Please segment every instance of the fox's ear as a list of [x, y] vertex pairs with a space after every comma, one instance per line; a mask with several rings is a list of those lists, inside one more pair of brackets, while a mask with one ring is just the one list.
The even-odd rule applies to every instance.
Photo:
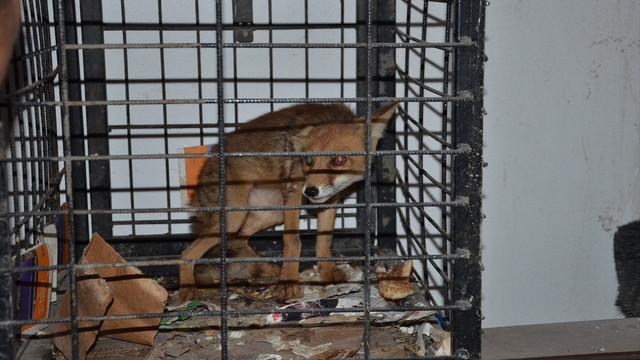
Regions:
[[372, 123], [371, 134], [373, 142], [372, 144], [374, 148], [378, 140], [383, 137], [386, 128], [389, 121], [392, 117], [395, 110], [399, 103], [397, 102], [377, 110], [372, 113]]
[[381, 121], [388, 122], [391, 118], [393, 114], [393, 113], [399, 104], [400, 103], [396, 102], [391, 104], [377, 110], [376, 110], [372, 113], [372, 117], [373, 121]]
[[[395, 110], [399, 103], [396, 102], [374, 111], [372, 114], [371, 132], [372, 148], [375, 149], [379, 140], [384, 136], [385, 130], [389, 121], [392, 117]], [[356, 119], [356, 122], [361, 124], [365, 122], [365, 117], [363, 116]], [[361, 125], [363, 129], [365, 125]]]
[[313, 129], [313, 126], [307, 126], [299, 132], [291, 137], [291, 141], [293, 145], [294, 151], [302, 151], [305, 149], [306, 143], [310, 133]]

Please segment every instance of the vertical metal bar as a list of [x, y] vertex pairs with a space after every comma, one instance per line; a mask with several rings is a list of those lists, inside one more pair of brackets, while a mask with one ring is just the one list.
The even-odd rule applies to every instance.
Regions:
[[[78, 197], [81, 203], [86, 206], [86, 192], [84, 187], [76, 188], [74, 181], [84, 181], [84, 164], [78, 165], [69, 158], [77, 150], [72, 147], [82, 140], [77, 138], [77, 132], [72, 133], [72, 125], [78, 125], [78, 119], [71, 116], [77, 116], [80, 109], [76, 107], [72, 109], [69, 104], [71, 94], [79, 97], [79, 84], [70, 85], [69, 69], [77, 70], [77, 53], [70, 52], [76, 56], [68, 56], [65, 46], [68, 40], [75, 41], [75, 18], [74, 1], [64, 0], [58, 0], [54, 9], [56, 13], [58, 36], [60, 73], [60, 97], [63, 104], [61, 108], [65, 166], [65, 179], [67, 210], [69, 221], [68, 227], [69, 235], [69, 260], [71, 265], [75, 264], [77, 241], [80, 234], [89, 235], [82, 232], [86, 230], [86, 217], [77, 216], [73, 213], [76, 205], [76, 189], [80, 192]], [[71, 339], [72, 358], [78, 358], [78, 331], [76, 277], [76, 268], [71, 266], [69, 273]], [[78, 170], [82, 170], [81, 174], [77, 175]], [[80, 125], [82, 125], [82, 119], [80, 118]]]
[[364, 348], [364, 356], [367, 360], [370, 354], [371, 326], [371, 319], [370, 315], [371, 303], [370, 284], [371, 264], [372, 232], [373, 210], [371, 206], [372, 201], [371, 166], [371, 125], [373, 86], [373, 77], [374, 61], [372, 44], [374, 40], [373, 18], [374, 10], [374, 2], [371, 0], [366, 0], [366, 75], [365, 82], [366, 108], [365, 115], [366, 119], [365, 134], [365, 145], [366, 153], [365, 160], [364, 197], [365, 207], [364, 212], [365, 220], [364, 233], [365, 231], [364, 266], [364, 332], [363, 336]]
[[[8, 170], [11, 175], [11, 183], [12, 185], [11, 194], [13, 210], [19, 209], [19, 191], [17, 171], [19, 164], [17, 163], [9, 163], [10, 170]], [[16, 143], [13, 137], [14, 128], [12, 127], [7, 129], [9, 136], [9, 157], [16, 157], [17, 152]], [[14, 117], [13, 113], [14, 109], [10, 108], [10, 119], [19, 118], [19, 112], [16, 111], [16, 115]], [[13, 223], [14, 225], [17, 220], [16, 216], [12, 219], [14, 220], [9, 222], [9, 224]], [[17, 66], [13, 67], [17, 69]], [[16, 70], [16, 75], [18, 72]], [[16, 77], [17, 80], [17, 74]]]
[[[21, 169], [17, 175], [18, 180], [21, 180], [22, 187], [13, 187], [17, 198], [21, 198], [24, 211], [30, 208], [28, 200], [31, 188], [28, 184], [27, 169], [30, 165], [29, 163], [21, 163], [16, 165], [15, 169]], [[20, 153], [21, 156], [28, 156], [27, 149], [27, 144], [25, 132], [25, 128], [28, 123], [33, 109], [27, 107], [24, 111], [17, 111], [19, 137], [18, 137]], [[20, 44], [23, 54], [29, 54], [33, 52], [32, 45], [31, 27], [25, 27], [22, 34], [23, 38]], [[29, 73], [34, 77], [33, 59], [27, 59], [24, 63], [19, 84], [30, 84]], [[22, 239], [22, 245], [25, 249], [29, 247], [35, 237], [31, 238], [33, 219], [31, 218], [24, 224], [24, 236]], [[30, 4], [23, 0], [22, 3], [22, 14], [25, 21], [30, 21]]]
[[[340, 72], [340, 97], [343, 98], [345, 97], [345, 49], [341, 47], [340, 52], [340, 65], [341, 63]], [[341, 0], [340, 7], [341, 5], [340, 29], [340, 33], [341, 43], [345, 43], [345, 30], [346, 26], [345, 21], [345, 5], [344, 0]], [[343, 219], [343, 229], [344, 227], [344, 217]]]
[[[59, 4], [56, 10], [65, 12], [58, 15], [59, 21], [66, 21], [58, 24], [59, 36], [63, 37], [59, 43], [62, 48], [60, 52], [62, 72], [66, 73], [65, 82], [60, 88], [66, 88], [66, 94], [68, 98], [61, 101], [81, 101], [81, 83], [78, 51], [73, 50], [65, 51], [63, 47], [66, 43], [73, 44], [78, 43], [75, 4], [75, 0], [57, 0]], [[73, 215], [74, 209], [88, 209], [87, 193], [86, 164], [82, 161], [72, 161], [66, 164], [68, 174], [67, 185], [73, 187], [67, 190], [67, 205], [72, 199], [73, 207], [69, 206], [69, 215], [74, 217], [73, 221], [75, 237], [70, 237], [70, 242], [78, 246], [74, 248], [79, 252], [73, 255], [79, 257], [82, 250], [89, 240], [88, 215]], [[62, 109], [68, 117], [68, 143], [69, 148], [64, 151], [70, 151], [70, 155], [85, 155], [85, 141], [82, 108], [77, 106], [70, 107], [65, 104]], [[73, 194], [73, 199], [68, 195]]]
[[[104, 49], [84, 49], [83, 54], [84, 86], [84, 93], [86, 101], [106, 100], [106, 89], [105, 56]], [[87, 122], [87, 141], [89, 154], [109, 155], [107, 106], [88, 106], [85, 110]], [[111, 193], [110, 164], [108, 160], [91, 160], [88, 165], [89, 171], [91, 202], [91, 209], [111, 209]], [[102, 0], [82, 0], [80, 4], [82, 35], [83, 44], [104, 44], [102, 9]], [[111, 239], [113, 232], [111, 214], [92, 214], [91, 218], [92, 222], [92, 232], [96, 232], [106, 239]]]
[[221, 311], [220, 315], [221, 319], [221, 359], [227, 359], [227, 329], [227, 289], [226, 258], [226, 213], [225, 208], [226, 200], [225, 187], [226, 183], [225, 160], [224, 111], [224, 82], [223, 59], [223, 38], [222, 7], [221, 0], [216, 0], [215, 10], [216, 22], [216, 45], [217, 81], [217, 94], [219, 145], [218, 159], [219, 163], [220, 211], [220, 267]]
[[[47, 107], [40, 107], [36, 109], [35, 130], [34, 142], [36, 146], [34, 155], [42, 159], [45, 155], [44, 148], [46, 144], [46, 139], [44, 136], [44, 130], [47, 120]], [[45, 196], [44, 193], [47, 188], [48, 180], [48, 173], [46, 169], [49, 163], [45, 160], [34, 161], [36, 170], [35, 177], [36, 187], [38, 190], [38, 197], [37, 201], [39, 201]], [[39, 6], [36, 5], [35, 12], [35, 17], [36, 29], [38, 34], [37, 39], [37, 49], [45, 49], [43, 29], [44, 28], [42, 15]], [[37, 78], [42, 79], [49, 69], [46, 65], [47, 64], [46, 57], [47, 53], [42, 53], [37, 56], [38, 66], [37, 66], [39, 74]], [[39, 101], [46, 101], [46, 94], [47, 88], [43, 85], [43, 92], [38, 95]], [[43, 216], [42, 226], [44, 227], [45, 223], [50, 217]], [[47, 210], [47, 203], [45, 203], [42, 208]], [[52, 223], [50, 220], [48, 223]]]
[[[165, 48], [160, 48], [160, 65], [161, 79], [162, 99], [167, 99], [166, 73], [165, 58]], [[168, 118], [167, 113], [167, 104], [162, 104], [163, 124], [163, 137], [165, 154], [169, 154], [170, 151], [169, 146]], [[170, 168], [170, 161], [167, 157], [165, 160], [165, 169], [164, 167], [166, 190], [166, 207], [171, 209]], [[160, 44], [164, 44], [164, 31], [161, 30], [163, 23], [162, 0], [158, 0], [158, 20], [160, 28], [159, 33], [159, 40]], [[170, 235], [172, 232], [172, 212], [166, 213], [167, 219], [167, 231]]]
[[[124, 48], [123, 53], [124, 83], [125, 89], [125, 100], [130, 100], [130, 85], [128, 59], [128, 49]], [[125, 105], [127, 130], [126, 129], [127, 150], [127, 154], [133, 154], [133, 150], [131, 124], [131, 105]], [[128, 162], [129, 198], [131, 208], [135, 210], [135, 197], [133, 175], [133, 160], [129, 159]], [[120, 5], [123, 44], [127, 44], [127, 42], [126, 11], [125, 0], [121, 0]], [[136, 214], [132, 212], [130, 215], [131, 217], [131, 235], [135, 236], [137, 232], [136, 223]]]
[[[22, 181], [22, 187], [18, 187], [18, 183], [15, 183], [14, 191], [16, 198], [22, 198], [22, 205], [24, 210], [28, 209], [28, 187], [26, 177], [26, 171], [27, 163], [20, 163], [15, 166], [14, 170], [20, 169], [21, 173], [17, 174], [17, 179]], [[18, 125], [20, 152], [21, 156], [26, 156], [26, 146], [24, 128], [24, 124], [27, 120], [29, 111], [27, 112], [27, 116], [25, 116], [23, 111], [17, 111]], [[25, 249], [29, 247], [29, 235], [31, 230], [30, 221], [24, 224], [24, 236], [22, 244], [21, 244]], [[23, 84], [28, 84], [28, 80], [25, 75], [23, 79]]]
[[[42, 130], [43, 145], [42, 146], [42, 154], [43, 158], [58, 155], [57, 151], [56, 116], [55, 109], [52, 105], [42, 108], [43, 117]], [[51, 45], [50, 23], [48, 11], [48, 4], [44, 2], [39, 2], [40, 23], [41, 29], [41, 49], [48, 49]], [[58, 163], [45, 161], [43, 165], [43, 174], [44, 188], [51, 185], [58, 172]], [[48, 82], [44, 84], [43, 101], [54, 101], [54, 88], [52, 82]], [[59, 193], [55, 192], [47, 201], [46, 209], [53, 210], [59, 209], [60, 205]], [[44, 60], [43, 69], [45, 69], [45, 73], [53, 70], [52, 51], [48, 51], [43, 54]], [[47, 219], [47, 223], [53, 223], [54, 216], [50, 215]]]
[[[14, 211], [18, 211], [20, 209], [19, 204], [19, 199], [20, 195], [18, 181], [18, 168], [21, 168], [21, 164], [17, 163], [7, 163], [7, 170], [11, 175], [11, 192], [9, 196], [12, 200], [12, 204], [13, 208], [9, 207]], [[9, 123], [7, 126], [7, 136], [9, 151], [9, 157], [12, 158], [16, 157], [18, 153], [16, 141], [14, 137], [16, 125]], [[13, 83], [16, 88], [20, 87], [22, 75], [26, 70], [26, 66], [19, 62], [15, 62], [13, 65], [13, 72], [12, 77]], [[14, 48], [14, 57], [21, 55], [25, 53], [24, 36], [24, 32], [21, 32], [21, 37], [18, 42], [18, 46]], [[18, 119], [18, 124], [21, 123], [22, 112], [18, 111], [15, 106], [9, 106], [8, 111], [9, 119]], [[8, 229], [11, 229], [11, 223], [15, 224], [19, 219], [16, 217], [8, 217]], [[17, 235], [18, 237], [20, 235], [19, 231]]]
[[[343, 98], [345, 97], [345, 49], [341, 47], [340, 52], [340, 97]], [[344, 0], [341, 0], [340, 3], [341, 12], [340, 17], [340, 42], [343, 43], [345, 42], [345, 4]], [[339, 217], [340, 221], [340, 228], [343, 229], [346, 227], [346, 215], [344, 210], [340, 212], [342, 216]]]
[[[12, 276], [9, 272], [2, 272], [0, 275], [0, 320], [8, 320], [13, 318], [14, 300], [15, 289], [11, 286], [13, 285]], [[7, 270], [11, 267], [11, 250], [10, 239], [8, 238], [9, 216], [0, 218], [0, 269]], [[4, 325], [0, 327], [0, 339], [7, 339], [0, 342], [0, 359], [10, 359], [17, 348], [17, 340], [15, 334], [14, 327], [9, 325]], [[7, 185], [5, 182], [5, 170], [9, 163], [2, 163], [0, 166], [0, 213], [9, 213]], [[0, 159], [6, 158], [6, 141], [8, 138], [9, 129], [5, 117], [0, 117]]]
[[[395, 97], [396, 93], [395, 82], [395, 48], [378, 48], [374, 50], [376, 54], [375, 95], [385, 97]], [[375, 160], [376, 168], [375, 177], [377, 202], [395, 203], [395, 188], [396, 156], [378, 156]], [[395, 251], [397, 238], [396, 209], [391, 207], [382, 207], [377, 209], [377, 231], [378, 247], [382, 250]], [[395, 39], [394, 29], [396, 22], [395, 0], [377, 1], [376, 42], [393, 43]], [[395, 124], [391, 121], [387, 128], [387, 134], [379, 141], [378, 148], [382, 150], [395, 150]]]
[[[305, 85], [305, 97], [309, 99], [310, 93], [310, 88], [309, 65], [309, 48], [305, 47], [304, 51], [305, 57], [304, 55], [305, 63], [305, 77], [304, 81]], [[309, 9], [308, 0], [304, 0], [304, 38], [305, 44], [309, 44]]]
[[[253, 21], [253, 15], [252, 0], [247, 1], [243, 0], [233, 0], [233, 8], [234, 26], [238, 22]], [[233, 95], [235, 99], [239, 98], [239, 94], [238, 59], [238, 49], [233, 47], [232, 52], [233, 86]], [[239, 42], [253, 42], [253, 32], [251, 32], [251, 39], [242, 34], [242, 32], [236, 29], [234, 32], [234, 41]], [[239, 111], [239, 104], [235, 103], [234, 106], [234, 120], [235, 130], [239, 125], [239, 120], [240, 116]], [[248, 14], [244, 12], [243, 8], [248, 5], [251, 7], [250, 19]]]
[[[450, 66], [450, 52], [444, 50], [443, 69], [443, 93], [449, 94], [450, 78], [449, 68]], [[442, 140], [449, 140], [450, 133], [448, 128], [449, 120], [449, 102], [443, 102], [442, 107]], [[446, 177], [450, 174], [450, 157], [445, 155], [441, 160], [441, 183], [448, 187], [451, 180]], [[451, 37], [452, 9], [452, 4], [448, 2], [446, 6], [445, 25], [445, 42], [449, 42]], [[444, 208], [442, 211], [441, 222], [442, 229], [447, 232], [449, 228], [450, 214], [450, 208]], [[451, 286], [445, 281], [443, 291], [445, 300], [444, 305], [451, 305]], [[450, 253], [452, 247], [448, 239], [443, 236], [441, 243], [444, 255]], [[451, 277], [448, 260], [442, 260], [441, 265], [442, 271]], [[446, 201], [450, 200], [446, 191], [443, 189], [441, 192], [441, 201]], [[444, 143], [440, 149], [446, 149]]]
[[[274, 56], [273, 47], [269, 47], [268, 52], [269, 50], [269, 83], [270, 91], [269, 96], [272, 100], [275, 96], [274, 81]], [[268, 26], [269, 43], [273, 43], [273, 16], [272, 18], [273, 12], [273, 7], [272, 0], [268, 0], [268, 22], [269, 28]], [[272, 102], [270, 105], [270, 111], [274, 111], [274, 105]]]
[[[197, 47], [197, 66], [198, 76], [197, 80], [198, 94], [198, 98], [203, 98], [203, 88], [202, 65], [202, 51], [201, 47]], [[198, 116], [199, 132], [200, 144], [204, 144], [204, 107], [201, 102], [198, 106]], [[198, 30], [196, 32], [196, 42], [201, 44], [200, 9], [200, 0], [195, 0], [195, 8], [196, 26]]]
[[453, 327], [452, 334], [453, 348], [458, 356], [464, 358], [479, 359], [481, 351], [480, 333], [481, 329], [481, 291], [480, 245], [482, 162], [483, 77], [484, 47], [484, 26], [485, 0], [457, 1], [456, 14], [456, 42], [473, 42], [474, 46], [457, 47], [455, 51], [456, 62], [455, 69], [455, 92], [459, 95], [463, 93], [470, 94], [473, 100], [456, 103], [454, 111], [454, 138], [456, 146], [466, 143], [471, 149], [471, 153], [456, 157], [454, 163], [454, 193], [456, 197], [466, 197], [470, 200], [468, 206], [454, 209], [453, 216], [454, 249], [469, 251], [470, 258], [464, 261], [458, 260], [453, 265], [453, 299], [469, 302], [470, 306], [468, 310], [453, 312]]
[[[239, 99], [239, 89], [238, 84], [239, 86], [238, 67], [238, 49], [234, 48], [232, 50], [232, 54], [233, 63], [232, 61], [233, 77], [233, 95], [235, 99]], [[239, 125], [239, 104], [235, 102], [234, 107], [234, 120], [235, 130]]]
[[[424, 0], [422, 10], [421, 37], [424, 42], [427, 38], [427, 25], [429, 14], [429, 2]], [[426, 48], [421, 48], [420, 51], [419, 74], [419, 80], [421, 84], [426, 84], [425, 79], [425, 66], [427, 62], [426, 53]], [[422, 246], [426, 249], [427, 236], [425, 216], [420, 216], [418, 223], [419, 223], [419, 234]], [[418, 197], [418, 201], [422, 203], [425, 201], [425, 192], [427, 191], [427, 187], [425, 187], [425, 177], [420, 175], [417, 178], [419, 192]], [[425, 107], [429, 104], [419, 103], [418, 120], [420, 125], [425, 126], [424, 111]], [[420, 129], [420, 135], [418, 138], [418, 149], [425, 149], [424, 132]], [[421, 171], [425, 169], [424, 162], [425, 155], [418, 155], [418, 166]], [[423, 98], [425, 92], [424, 88], [420, 87], [418, 91], [418, 97]], [[427, 261], [423, 261], [424, 268], [428, 275], [428, 270]], [[410, 252], [412, 248], [410, 247]]]
[[[25, 201], [25, 209], [33, 209], [37, 203], [39, 195], [36, 175], [37, 173], [37, 165], [34, 161], [23, 165], [23, 181], [25, 188], [23, 189]], [[31, 108], [26, 109], [27, 115], [24, 124], [26, 125], [27, 137], [23, 151], [29, 152], [23, 152], [22, 156], [35, 156], [34, 122], [37, 121], [39, 109]], [[42, 73], [38, 63], [38, 57], [36, 56], [29, 61], [29, 78], [25, 75], [25, 84], [30, 84], [35, 82], [42, 77]], [[26, 41], [27, 53], [33, 54], [38, 50], [36, 40], [38, 37], [36, 33], [37, 29], [34, 25], [26, 28]], [[39, 216], [35, 215], [30, 218], [29, 223], [30, 236], [24, 238], [29, 246], [35, 243]], [[25, 15], [25, 21], [36, 25], [36, 22], [34, 5], [23, 2]]]
[[[370, 61], [375, 60], [367, 58], [368, 49], [359, 46], [356, 50], [356, 96], [361, 98], [367, 96], [367, 67]], [[356, 2], [356, 43], [363, 44], [367, 42], [367, 7], [369, 3], [365, 0], [360, 0]], [[356, 211], [357, 226], [358, 230], [364, 233], [365, 221], [366, 214], [364, 208], [358, 208]], [[356, 114], [365, 114], [367, 104], [360, 102], [356, 104]], [[359, 190], [356, 195], [357, 202], [361, 203], [365, 202], [365, 193]]]
[[[410, 94], [409, 77], [410, 70], [411, 49], [407, 48], [404, 51], [404, 71], [406, 71], [407, 75], [403, 76], [404, 82], [403, 86], [404, 90], [403, 96], [408, 98]], [[412, 18], [411, 13], [412, 1], [408, 0], [406, 4], [405, 31], [408, 35], [411, 35], [412, 25]], [[406, 148], [408, 147], [409, 139], [409, 123], [408, 119], [403, 119], [403, 131], [402, 145]], [[408, 181], [410, 172], [410, 168], [408, 158], [411, 155], [406, 155], [403, 157], [404, 167], [404, 172], [403, 177], [404, 181]], [[399, 209], [399, 211], [404, 210], [404, 218], [407, 223], [409, 223], [412, 215], [410, 206], [408, 206], [403, 209]], [[403, 224], [407, 236], [406, 240], [407, 252], [411, 249], [410, 242], [412, 241], [410, 236], [411, 232], [406, 229], [407, 225]], [[404, 110], [408, 112], [409, 110], [409, 102], [404, 102]], [[425, 278], [428, 282], [428, 274], [425, 269]], [[409, 42], [407, 39], [405, 42]], [[403, 190], [404, 193], [407, 190]]]

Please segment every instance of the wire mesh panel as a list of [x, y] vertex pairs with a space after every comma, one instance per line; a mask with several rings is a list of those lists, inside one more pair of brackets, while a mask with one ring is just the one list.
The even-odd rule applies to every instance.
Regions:
[[[330, 353], [360, 358], [430, 358], [427, 323], [449, 335], [452, 345], [437, 358], [480, 358], [480, 274], [479, 259], [484, 3], [480, 1], [198, 0], [64, 0], [23, 3], [23, 34], [3, 101], [4, 132], [11, 135], [2, 165], [7, 186], [3, 199], [2, 266], [2, 330], [13, 342], [0, 348], [3, 358], [15, 356], [22, 326], [52, 323], [18, 316], [23, 273], [44, 267], [20, 268], [20, 251], [37, 244], [47, 225], [63, 219], [61, 228], [69, 243], [60, 248], [67, 260], [43, 269], [68, 270], [70, 357], [83, 356], [79, 291], [86, 265], [77, 266], [93, 232], [98, 234], [120, 255], [165, 286], [177, 299], [177, 265], [196, 263], [196, 273], [213, 268], [220, 273], [211, 306], [197, 313], [172, 309], [165, 317], [201, 319], [204, 324], [189, 328], [193, 335], [216, 331], [208, 351], [215, 358], [232, 358], [244, 355], [230, 331], [270, 325], [261, 322], [276, 312], [304, 318], [350, 319], [340, 332], [358, 331], [356, 350]], [[237, 153], [225, 150], [226, 141], [241, 125], [261, 115], [297, 104], [346, 104], [363, 122], [370, 136], [376, 109], [396, 102], [395, 114], [376, 150], [369, 135], [363, 152], [331, 154], [365, 157], [362, 181], [347, 189], [339, 205], [313, 204], [259, 206], [251, 211], [301, 210], [302, 257], [282, 258], [282, 225], [258, 233], [249, 243], [263, 258], [228, 258], [224, 249], [235, 237], [221, 229], [219, 249], [201, 259], [178, 260], [180, 253], [194, 241], [189, 175], [190, 162], [206, 158], [220, 166], [220, 206], [213, 204], [201, 211], [219, 216], [221, 222], [244, 208], [224, 205], [233, 180], [221, 161], [231, 158], [284, 158], [283, 154]], [[238, 264], [304, 262], [303, 271], [319, 260], [334, 261], [360, 275], [346, 281], [358, 287], [323, 303], [323, 308], [270, 308], [268, 300], [246, 309], [235, 302], [237, 287], [226, 278]], [[383, 301], [378, 294], [387, 268], [410, 262], [413, 270], [408, 280], [415, 294], [412, 300]], [[332, 257], [313, 257], [319, 211], [337, 207]], [[412, 327], [412, 349], [381, 354], [379, 332], [390, 334], [387, 325]], [[125, 318], [148, 318], [161, 313], [128, 313]], [[282, 326], [301, 331], [298, 323], [278, 323]], [[426, 317], [392, 317], [399, 312]], [[293, 151], [297, 159], [315, 154]], [[97, 313], [97, 321], [113, 319]], [[175, 330], [165, 322], [163, 332]], [[339, 301], [355, 305], [344, 309]]]
[[[51, 104], [57, 97], [55, 83], [58, 73], [55, 30], [52, 24], [52, 4], [35, 1], [23, 1], [22, 7], [20, 40], [14, 50], [14, 58], [9, 67], [5, 84], [0, 89], [0, 158], [2, 162], [0, 168], [0, 266], [2, 272], [0, 276], [0, 321], [5, 322], [20, 316], [18, 302], [16, 280], [30, 273], [10, 273], [6, 271], [20, 263], [16, 255], [33, 247], [42, 236], [45, 226], [52, 223], [55, 211], [59, 209], [59, 187], [63, 175], [56, 160], [58, 155], [59, 111]], [[0, 335], [4, 340], [0, 346], [0, 357], [7, 358], [17, 350], [19, 344], [13, 326], [4, 322], [0, 329]], [[2, 19], [9, 23], [13, 20]]]
[[[220, 34], [225, 47], [222, 53], [223, 68], [218, 66], [216, 48], [215, 1], [203, 1], [186, 4], [179, 2], [108, 2], [104, 3], [104, 42], [114, 46], [105, 50], [109, 129], [109, 146], [112, 155], [121, 155], [129, 158], [110, 162], [111, 200], [123, 208], [174, 208], [188, 205], [181, 197], [179, 171], [181, 159], [164, 158], [146, 159], [140, 155], [174, 154], [194, 145], [219, 143], [219, 131], [231, 132], [240, 124], [267, 112], [279, 109], [301, 101], [352, 98], [356, 96], [356, 49], [352, 48], [308, 45], [319, 42], [340, 44], [356, 42], [356, 9], [339, 2], [235, 2], [221, 8], [223, 21], [228, 21]], [[190, 233], [188, 212], [153, 212], [112, 214], [114, 236], [125, 236]], [[346, 208], [339, 217], [341, 227], [347, 229], [356, 228], [355, 210]], [[218, 121], [218, 89], [224, 91], [224, 121]], [[304, 226], [307, 230], [313, 228], [313, 220], [307, 220]]]

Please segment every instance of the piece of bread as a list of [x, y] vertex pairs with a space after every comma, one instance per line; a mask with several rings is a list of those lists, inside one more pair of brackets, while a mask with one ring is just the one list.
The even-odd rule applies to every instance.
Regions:
[[379, 282], [378, 286], [380, 295], [386, 300], [397, 301], [401, 300], [414, 293], [414, 289], [410, 283], [409, 278], [411, 274], [413, 264], [411, 260], [407, 260], [400, 265], [393, 266], [391, 270], [387, 273], [379, 273], [378, 276]]

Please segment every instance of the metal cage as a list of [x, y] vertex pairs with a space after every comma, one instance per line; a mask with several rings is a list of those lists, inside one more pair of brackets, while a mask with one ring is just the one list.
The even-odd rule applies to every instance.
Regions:
[[[367, 118], [381, 103], [400, 102], [394, 122], [376, 150], [366, 154], [375, 159], [358, 191], [339, 206], [332, 260], [352, 260], [364, 267], [363, 358], [370, 357], [371, 307], [368, 294], [373, 262], [413, 259], [415, 276], [429, 305], [419, 308], [436, 311], [451, 330], [452, 358], [480, 359], [480, 249], [484, 35], [484, 0], [293, 1], [245, 0], [176, 2], [168, 0], [22, 0], [22, 28], [7, 82], [0, 94], [2, 118], [0, 145], [0, 335], [9, 341], [0, 343], [0, 359], [18, 358], [25, 345], [20, 336], [21, 325], [48, 323], [53, 320], [21, 320], [19, 280], [23, 274], [39, 270], [68, 270], [73, 294], [77, 262], [92, 233], [98, 233], [121, 254], [152, 275], [176, 275], [178, 254], [194, 239], [189, 226], [189, 207], [182, 199], [178, 167], [191, 156], [179, 150], [188, 146], [219, 143], [240, 124], [266, 112], [296, 103], [345, 103]], [[66, 215], [69, 264], [24, 269], [19, 266], [20, 252], [36, 244], [45, 227]], [[264, 257], [279, 257], [279, 228], [257, 234], [251, 245]], [[304, 248], [301, 260], [313, 255], [313, 226], [312, 206], [303, 206], [302, 233]], [[226, 345], [228, 310], [223, 307], [206, 315], [221, 317], [221, 358], [233, 358]], [[77, 346], [77, 316], [71, 311], [72, 343]]]

